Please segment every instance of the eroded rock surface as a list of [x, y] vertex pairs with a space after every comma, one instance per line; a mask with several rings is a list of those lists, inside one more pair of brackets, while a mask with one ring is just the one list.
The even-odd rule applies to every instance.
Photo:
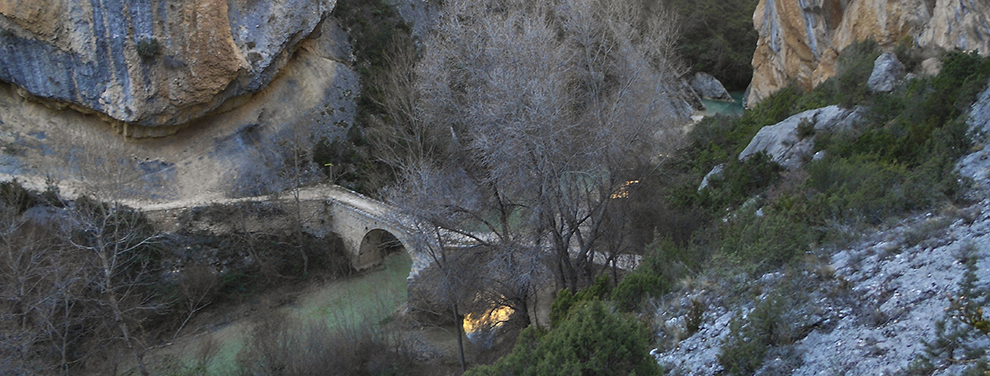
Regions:
[[875, 61], [873, 70], [868, 80], [868, 87], [875, 92], [888, 92], [894, 89], [895, 85], [905, 76], [905, 68], [897, 58], [895, 54], [887, 52], [880, 55]]
[[[72, 0], [0, 0], [0, 79], [18, 85], [21, 95], [43, 98], [50, 104], [67, 105], [84, 111], [102, 114], [127, 133], [142, 132], [150, 136], [173, 133], [176, 128], [216, 109], [228, 99], [263, 90], [284, 67], [300, 42], [312, 32], [335, 6], [337, 0], [107, 0], [100, 2]], [[134, 131], [134, 126], [149, 127], [153, 130]]]
[[754, 14], [754, 24], [760, 35], [753, 59], [754, 75], [746, 105], [750, 108], [792, 81], [806, 89], [810, 89], [834, 75], [838, 53], [855, 41], [873, 38], [884, 46], [893, 46], [905, 38], [919, 47], [955, 50], [977, 51], [984, 56], [990, 53], [990, 3], [979, 1], [955, 0], [761, 0]]
[[[322, 138], [330, 140], [344, 136], [354, 120], [360, 88], [357, 75], [347, 63], [351, 57], [351, 46], [336, 20], [331, 16], [319, 26], [319, 32], [302, 41], [294, 55], [269, 84], [256, 93], [240, 96], [226, 103], [227, 109], [214, 115], [192, 120], [187, 129], [169, 137], [137, 140], [124, 138], [107, 127], [104, 119], [71, 110], [57, 110], [17, 95], [14, 85], [0, 83], [0, 175], [0, 179], [16, 178], [29, 186], [43, 189], [46, 175], [56, 179], [68, 196], [91, 193], [101, 181], [126, 181], [119, 193], [125, 198], [146, 203], [169, 202], [193, 199], [200, 201], [235, 196], [249, 196], [280, 191], [295, 183], [297, 171], [302, 182], [320, 177], [314, 166], [293, 166], [293, 150], [306, 150]], [[116, 176], [108, 176], [98, 167], [108, 162]]]
[[845, 109], [834, 105], [826, 107], [807, 111], [792, 116], [777, 124], [763, 127], [740, 154], [738, 159], [743, 160], [760, 152], [766, 152], [776, 162], [788, 169], [792, 170], [801, 167], [804, 159], [808, 157], [814, 146], [814, 136], [818, 131], [835, 132], [845, 132], [852, 131], [865, 120], [862, 109]]

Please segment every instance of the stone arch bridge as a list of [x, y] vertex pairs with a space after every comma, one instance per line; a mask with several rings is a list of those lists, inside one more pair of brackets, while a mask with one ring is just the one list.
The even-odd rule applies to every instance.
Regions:
[[302, 223], [304, 231], [319, 238], [335, 233], [340, 236], [354, 269], [362, 270], [379, 265], [387, 253], [398, 250], [405, 250], [413, 260], [410, 278], [429, 265], [424, 248], [391, 207], [384, 203], [338, 186], [323, 186], [303, 189], [297, 194], [286, 192], [277, 197], [267, 196], [217, 200], [199, 203], [170, 203], [159, 205], [132, 205], [143, 210], [161, 231], [174, 232], [181, 229], [203, 231], [219, 234], [241, 231], [267, 233], [291, 231], [295, 223]]

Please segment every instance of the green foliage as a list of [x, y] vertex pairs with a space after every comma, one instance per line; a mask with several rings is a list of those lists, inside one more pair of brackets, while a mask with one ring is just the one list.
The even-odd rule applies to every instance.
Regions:
[[835, 77], [822, 85], [834, 85], [834, 91], [840, 104], [847, 109], [855, 105], [863, 102], [869, 97], [870, 93], [867, 83], [872, 72], [875, 60], [880, 54], [877, 42], [871, 38], [853, 43], [843, 49], [837, 61]]
[[627, 222], [630, 232], [628, 236], [630, 247], [635, 250], [649, 250], [648, 245], [658, 238], [668, 239], [678, 246], [686, 246], [694, 233], [706, 220], [705, 213], [697, 208], [673, 203], [670, 199], [657, 199], [670, 196], [675, 192], [682, 195], [693, 195], [699, 182], [694, 181], [694, 176], [688, 173], [672, 173], [656, 174], [651, 171], [644, 171], [633, 176], [641, 176], [638, 183], [627, 186], [629, 192], [628, 205], [625, 209], [629, 218]]
[[794, 311], [793, 300], [776, 290], [757, 303], [749, 314], [745, 315], [737, 311], [730, 322], [730, 332], [722, 346], [718, 358], [719, 363], [723, 366], [727, 375], [751, 375], [760, 368], [768, 351], [775, 347], [785, 346], [793, 343], [798, 333], [792, 316]]
[[875, 225], [895, 216], [929, 207], [958, 189], [954, 174], [947, 165], [933, 162], [912, 170], [900, 164], [874, 160], [864, 157], [828, 159], [805, 166], [808, 173], [805, 194], [796, 198], [809, 222], [816, 225], [825, 225], [829, 221], [839, 220], [848, 223], [866, 223]]
[[923, 56], [920, 49], [915, 48], [914, 38], [909, 34], [905, 34], [898, 42], [895, 48], [894, 52], [898, 59], [904, 66], [906, 71], [910, 72], [915, 70], [916, 67], [921, 63]]
[[798, 125], [796, 129], [797, 133], [799, 139], [803, 139], [814, 136], [816, 132], [814, 125], [810, 120], [806, 119], [802, 119], [802, 121]]
[[647, 252], [640, 264], [633, 272], [622, 279], [613, 291], [611, 297], [618, 310], [624, 312], [631, 312], [640, 308], [644, 300], [650, 297], [658, 297], [670, 291], [676, 280], [682, 277], [692, 269], [696, 269], [700, 267], [702, 260], [699, 253], [693, 252], [684, 246], [680, 246], [667, 239], [657, 239], [647, 247]]
[[707, 118], [693, 128], [689, 135], [688, 145], [683, 151], [685, 155], [683, 160], [687, 169], [695, 173], [705, 174], [716, 165], [734, 160], [762, 127], [778, 123], [795, 114], [805, 110], [819, 107], [820, 102], [807, 100], [808, 96], [798, 87], [788, 86], [771, 95], [758, 104], [754, 109], [746, 111], [741, 117], [737, 118], [719, 116]]
[[696, 193], [696, 204], [706, 208], [713, 212], [717, 212], [727, 207], [737, 206], [750, 198], [754, 195], [777, 182], [783, 169], [780, 165], [773, 161], [771, 157], [764, 152], [760, 152], [740, 162], [736, 158], [727, 163], [721, 175], [709, 178], [709, 187]]
[[647, 343], [650, 333], [632, 317], [611, 312], [609, 308], [598, 299], [583, 302], [573, 309], [570, 316], [551, 331], [544, 333], [532, 327], [522, 331], [512, 352], [491, 366], [481, 366], [468, 371], [465, 375], [645, 375], [661, 375], [661, 369], [648, 353]]
[[984, 308], [990, 306], [990, 288], [979, 285], [976, 273], [978, 269], [976, 263], [978, 259], [975, 246], [968, 243], [961, 251], [961, 258], [966, 267], [962, 280], [959, 285], [959, 292], [954, 296], [949, 296], [950, 304], [946, 309], [944, 318], [935, 323], [936, 339], [931, 342], [925, 342], [925, 354], [910, 366], [907, 371], [916, 374], [930, 374], [935, 368], [955, 364], [969, 364], [964, 374], [983, 375], [988, 369], [987, 340], [990, 340], [990, 319], [984, 314]]
[[61, 199], [60, 189], [57, 184], [56, 180], [50, 176], [47, 176], [45, 182], [46, 183], [45, 190], [40, 194], [40, 198], [42, 202], [49, 206], [58, 207], [63, 207], [64, 205]]
[[[739, 118], [716, 117], [704, 119], [690, 132], [687, 146], [666, 174], [678, 177], [663, 195], [670, 207], [702, 213], [712, 222], [709, 226], [699, 225], [689, 249], [700, 258], [715, 257], [714, 262], [753, 272], [783, 265], [814, 243], [833, 238], [835, 224], [874, 225], [913, 211], [925, 210], [944, 201], [962, 199], [963, 183], [954, 168], [956, 160], [971, 150], [964, 114], [990, 78], [990, 61], [973, 54], [950, 53], [943, 58], [943, 70], [937, 77], [914, 79], [888, 93], [871, 93], [865, 86], [878, 52], [875, 41], [863, 41], [846, 48], [838, 60], [837, 75], [808, 93], [792, 85], [776, 92]], [[814, 137], [815, 151], [824, 151], [825, 159], [807, 163], [802, 170], [784, 173], [764, 155], [739, 163], [737, 156], [763, 126], [775, 124], [799, 112], [834, 104], [864, 107], [865, 123], [846, 133], [815, 131], [811, 123], [799, 126], [800, 137]], [[661, 278], [639, 271], [620, 284], [614, 296], [621, 310], [636, 309], [642, 292], [662, 285]], [[708, 189], [697, 191], [703, 176], [720, 164], [724, 164], [723, 175], [709, 179]], [[743, 203], [755, 197], [754, 206], [744, 207]], [[763, 217], [752, 215], [762, 205]]]
[[412, 39], [410, 26], [403, 21], [392, 5], [384, 0], [340, 0], [334, 10], [334, 15], [345, 23], [354, 51], [361, 90], [357, 103], [355, 123], [348, 128], [345, 140], [320, 140], [317, 144], [313, 160], [333, 182], [362, 193], [372, 195], [395, 179], [392, 171], [374, 155], [365, 138], [365, 131], [378, 119], [372, 119], [386, 112], [379, 104], [384, 103], [385, 90], [375, 84], [375, 78], [383, 76], [391, 68], [388, 55], [398, 48], [409, 48], [415, 44]]
[[753, 25], [752, 19], [758, 0], [729, 1], [709, 0], [677, 0], [664, 3], [679, 15], [682, 34], [677, 48], [692, 70], [710, 73], [721, 80], [725, 86], [731, 90], [743, 90], [749, 83], [752, 77], [752, 58], [757, 44], [758, 34]]
[[816, 240], [817, 234], [799, 218], [792, 217], [782, 210], [769, 206], [762, 209], [763, 215], [758, 215], [754, 206], [747, 206], [728, 219], [724, 226], [719, 228], [718, 233], [720, 238], [718, 251], [729, 260], [754, 271], [764, 271], [769, 268], [781, 267], [790, 261], [793, 257], [810, 249], [810, 244]]
[[159, 54], [161, 49], [161, 45], [157, 38], [149, 37], [151, 38], [143, 38], [138, 41], [136, 47], [138, 55], [144, 60], [150, 60], [154, 58]]
[[576, 294], [570, 292], [569, 289], [562, 289], [558, 294], [551, 306], [551, 326], [555, 326], [568, 317], [572, 308], [586, 302], [603, 299], [607, 296], [610, 289], [610, 280], [605, 274], [598, 276], [592, 285], [580, 291]]

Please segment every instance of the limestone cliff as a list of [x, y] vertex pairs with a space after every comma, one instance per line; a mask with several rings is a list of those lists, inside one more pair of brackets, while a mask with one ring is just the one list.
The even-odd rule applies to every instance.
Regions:
[[83, 111], [101, 113], [118, 126], [140, 128], [145, 135], [165, 134], [219, 107], [228, 99], [261, 90], [281, 71], [300, 42], [313, 31], [335, 6], [336, 0], [113, 0], [92, 1], [70, 0], [0, 0], [0, 79], [18, 85], [21, 95], [45, 99], [48, 104], [67, 105]]
[[911, 38], [917, 47], [951, 50], [974, 50], [983, 55], [990, 53], [990, 4], [984, 1], [964, 0], [761, 0], [754, 15], [754, 25], [760, 36], [753, 59], [754, 73], [746, 106], [751, 107], [791, 81], [809, 90], [834, 75], [837, 56], [842, 49], [855, 41], [872, 37], [884, 46], [891, 46], [906, 38]]

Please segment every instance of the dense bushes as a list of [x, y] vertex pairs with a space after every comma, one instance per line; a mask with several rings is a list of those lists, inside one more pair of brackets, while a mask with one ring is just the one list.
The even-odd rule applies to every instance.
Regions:
[[[688, 176], [679, 187], [666, 196], [675, 207], [690, 207], [709, 215], [715, 235], [695, 240], [693, 247], [711, 250], [747, 265], [780, 266], [798, 252], [828, 236], [827, 232], [837, 224], [874, 225], [909, 212], [926, 209], [946, 200], [955, 200], [962, 196], [960, 180], [954, 170], [954, 162], [969, 150], [966, 124], [962, 116], [990, 77], [990, 62], [976, 55], [949, 53], [943, 59], [944, 69], [937, 77], [913, 79], [889, 93], [871, 93], [865, 84], [878, 54], [876, 42], [864, 41], [852, 44], [840, 56], [836, 75], [811, 92], [789, 87], [775, 93], [738, 119], [719, 117], [705, 120], [693, 130], [683, 156], [671, 169]], [[741, 162], [735, 158], [761, 127], [774, 124], [801, 111], [833, 104], [848, 106], [864, 106], [867, 123], [848, 133], [815, 132], [815, 151], [824, 151], [824, 159], [807, 163], [803, 170], [781, 177], [782, 170], [765, 156]], [[696, 190], [702, 176], [719, 164], [723, 165], [722, 175], [710, 177], [708, 189]], [[755, 197], [754, 206], [746, 209], [742, 203]], [[760, 205], [762, 216], [752, 214]]]
[[624, 312], [633, 312], [641, 308], [644, 300], [653, 297], [658, 297], [670, 291], [675, 284], [676, 280], [689, 272], [700, 267], [703, 261], [703, 254], [687, 247], [666, 239], [659, 239], [647, 246], [647, 251], [637, 269], [624, 277], [612, 291], [611, 297], [618, 310]]
[[664, 3], [679, 15], [682, 35], [678, 44], [679, 51], [693, 71], [707, 72], [719, 78], [729, 90], [744, 90], [752, 78], [752, 58], [757, 44], [758, 34], [753, 25], [753, 16], [758, 0], [721, 1], [717, 0], [677, 0]]
[[660, 375], [661, 369], [648, 353], [647, 345], [650, 334], [632, 317], [611, 312], [604, 302], [594, 299], [580, 303], [577, 307], [572, 308], [568, 317], [547, 333], [535, 328], [528, 328], [520, 334], [513, 352], [490, 366], [483, 366], [472, 369], [465, 375], [549, 375], [570, 374], [593, 375]]
[[810, 246], [816, 239], [816, 234], [799, 218], [792, 217], [772, 207], [763, 209], [761, 214], [752, 206], [739, 211], [723, 225], [719, 229], [719, 253], [732, 263], [760, 272], [773, 268], [781, 267], [795, 256], [810, 250]]

